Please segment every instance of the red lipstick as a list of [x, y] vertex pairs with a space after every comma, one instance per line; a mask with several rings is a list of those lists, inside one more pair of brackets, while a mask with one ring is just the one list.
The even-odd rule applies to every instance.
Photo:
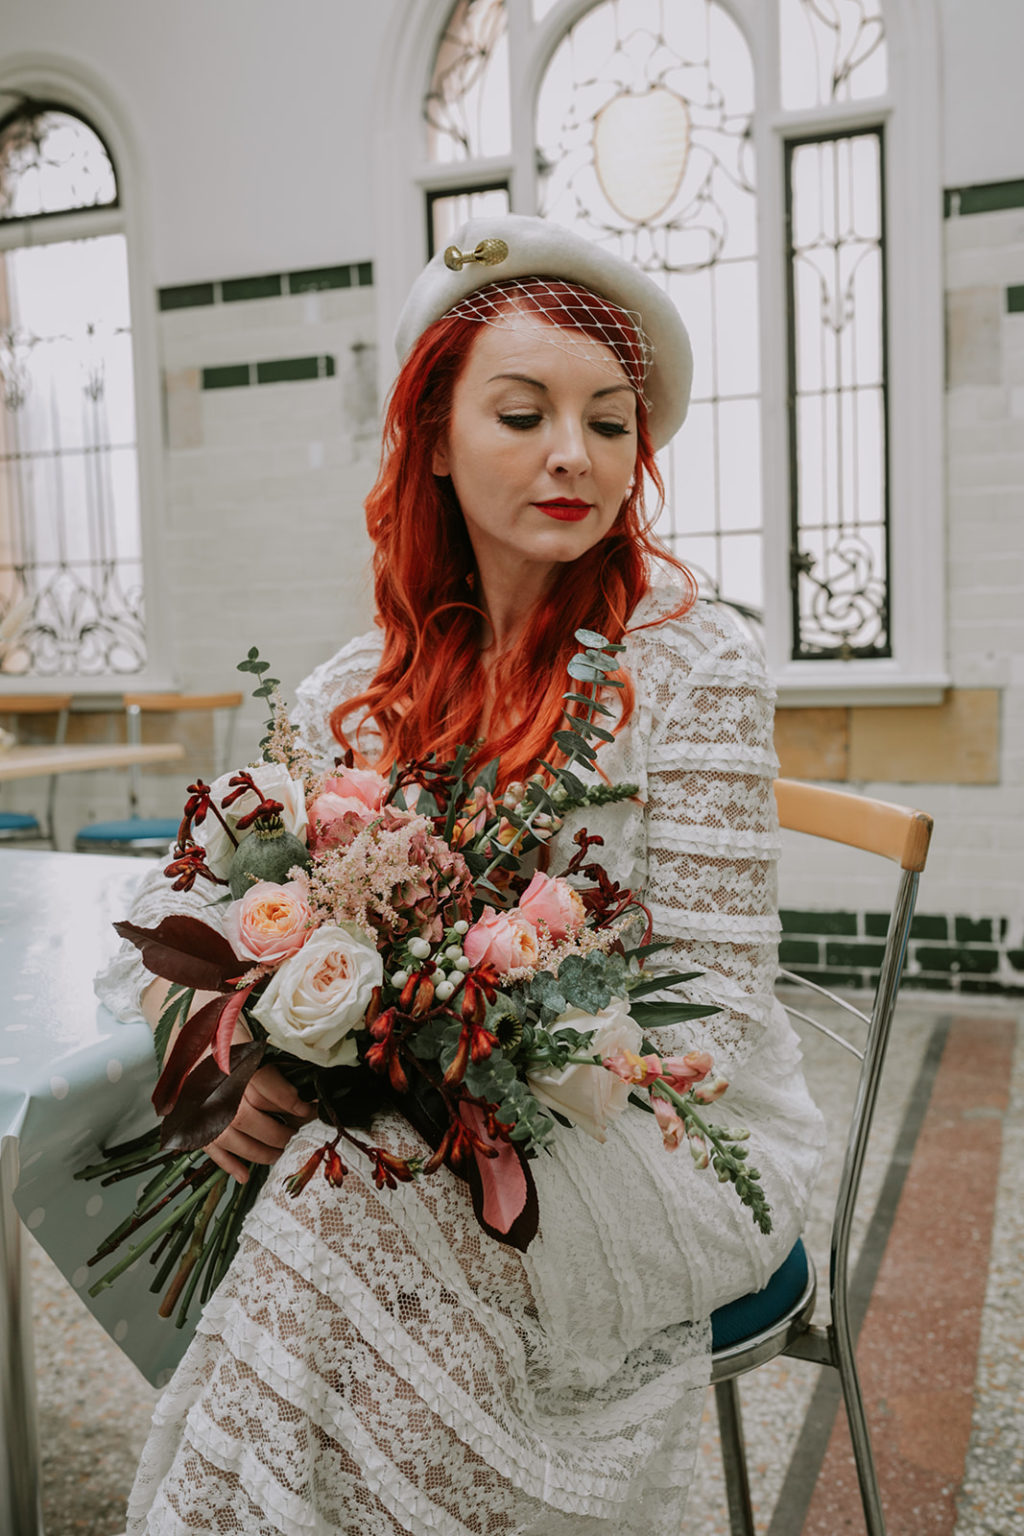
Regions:
[[547, 515], [561, 521], [574, 522], [583, 520], [591, 509], [591, 504], [581, 500], [575, 499], [558, 498], [550, 501], [534, 503], [538, 508]]

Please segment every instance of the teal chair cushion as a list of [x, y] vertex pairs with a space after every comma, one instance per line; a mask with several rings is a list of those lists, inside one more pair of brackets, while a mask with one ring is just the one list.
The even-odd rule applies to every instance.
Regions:
[[176, 839], [181, 819], [153, 818], [127, 818], [122, 820], [92, 823], [81, 828], [76, 835], [76, 844], [124, 842], [129, 843], [143, 839], [149, 840], [160, 839], [169, 844]]
[[716, 1310], [712, 1315], [712, 1349], [717, 1350], [735, 1345], [767, 1329], [788, 1311], [800, 1297], [806, 1285], [808, 1276], [808, 1261], [802, 1241], [798, 1240], [783, 1263], [761, 1291], [741, 1297]]
[[40, 831], [38, 819], [30, 813], [0, 812], [0, 832], [28, 831], [35, 832]]

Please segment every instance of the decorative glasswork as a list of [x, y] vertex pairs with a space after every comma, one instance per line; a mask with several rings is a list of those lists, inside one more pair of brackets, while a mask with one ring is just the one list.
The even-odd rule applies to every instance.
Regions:
[[880, 96], [887, 90], [887, 46], [881, 0], [778, 0], [782, 106], [789, 111]]
[[444, 250], [451, 242], [457, 229], [470, 218], [492, 215], [506, 215], [510, 211], [508, 187], [505, 183], [496, 185], [450, 192], [429, 193], [427, 198], [428, 214], [428, 257], [438, 250]]
[[89, 126], [57, 110], [25, 117], [40, 130], [35, 137], [15, 132], [11, 122], [0, 137], [0, 197], [11, 219], [75, 208], [82, 219], [83, 239], [44, 240], [45, 224], [33, 226], [33, 243], [6, 248], [0, 256], [0, 627], [5, 635], [0, 671], [35, 676], [74, 676], [138, 672], [146, 662], [132, 346], [126, 242], [123, 233], [89, 235], [89, 209], [118, 200], [108, 155]]
[[109, 153], [96, 132], [84, 121], [58, 109], [26, 104], [0, 128], [0, 220], [19, 219], [72, 210], [117, 205], [117, 184]]
[[791, 470], [794, 658], [842, 658], [889, 655], [887, 417], [882, 133], [881, 129], [787, 146], [786, 191], [790, 233]]
[[755, 80], [748, 45], [732, 18], [716, 0], [603, 0], [569, 30], [552, 57], [538, 96], [537, 131], [542, 178], [541, 212], [616, 250], [654, 276], [676, 302], [692, 334], [696, 368], [690, 423], [664, 456], [668, 506], [659, 531], [693, 569], [705, 591], [756, 608], [762, 604], [757, 239], [752, 122]]
[[508, 154], [511, 142], [510, 98], [506, 14], [504, 0], [458, 0], [439, 43], [430, 88], [424, 103], [428, 158], [437, 163]]

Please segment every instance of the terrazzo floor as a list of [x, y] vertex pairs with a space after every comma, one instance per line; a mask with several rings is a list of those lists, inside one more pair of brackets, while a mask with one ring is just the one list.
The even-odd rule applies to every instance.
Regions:
[[[1024, 1536], [1024, 1219], [1018, 1194], [1024, 1149], [1024, 1009], [999, 998], [970, 1003], [915, 995], [899, 1007], [853, 1236], [856, 1274], [876, 1283], [860, 1343], [890, 1536]], [[47, 1536], [114, 1536], [123, 1530], [123, 1506], [157, 1395], [88, 1315], [75, 1294], [27, 1233], [32, 1291]], [[839, 1409], [835, 1432], [834, 1373], [800, 1361], [780, 1359], [743, 1382], [742, 1400], [758, 1536], [829, 1536], [864, 1530]], [[831, 1128], [826, 1165], [814, 1198], [807, 1240], [821, 1275], [827, 1267], [829, 1220], [857, 1064], [816, 1035], [805, 1041], [808, 1078]], [[729, 1536], [713, 1408], [708, 1409], [684, 1536]], [[921, 1295], [943, 1285], [963, 1302], [953, 1343], [920, 1307]], [[963, 1233], [971, 1226], [978, 1271], [968, 1285]], [[944, 1369], [960, 1369], [960, 1389], [933, 1370], [940, 1356]], [[955, 1403], [967, 1404], [957, 1441]], [[921, 1262], [934, 1286], [920, 1285]]]

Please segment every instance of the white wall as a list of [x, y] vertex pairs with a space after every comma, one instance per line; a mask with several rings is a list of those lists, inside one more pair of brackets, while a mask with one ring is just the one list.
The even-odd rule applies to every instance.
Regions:
[[1024, 178], [1024, 91], [1021, 87], [1021, 59], [1024, 54], [1024, 6], [1017, 0], [939, 0], [944, 62], [943, 89], [944, 115], [943, 165], [945, 186], [955, 187]]

